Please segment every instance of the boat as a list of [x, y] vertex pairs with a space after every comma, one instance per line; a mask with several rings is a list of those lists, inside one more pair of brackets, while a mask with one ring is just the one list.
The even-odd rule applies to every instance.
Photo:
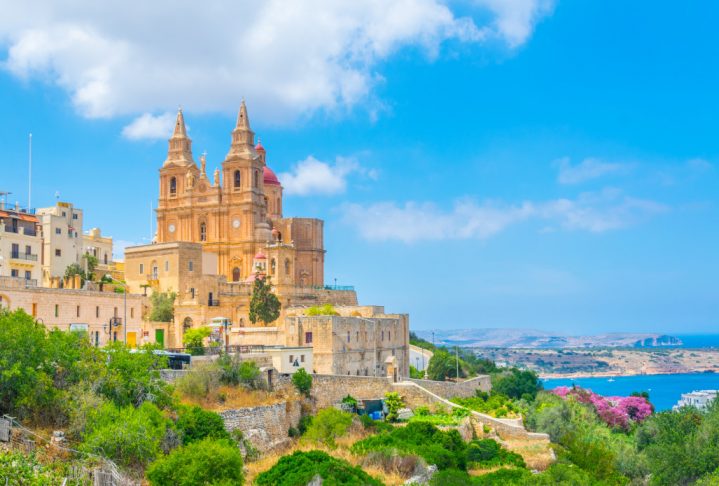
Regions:
[[608, 382], [614, 382], [615, 381], [614, 378], [610, 378], [609, 377]]

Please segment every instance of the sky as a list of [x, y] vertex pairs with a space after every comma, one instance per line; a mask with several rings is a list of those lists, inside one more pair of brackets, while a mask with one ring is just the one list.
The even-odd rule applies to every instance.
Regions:
[[32, 207], [52, 206], [57, 197], [85, 210], [85, 229], [96, 226], [115, 239], [117, 249], [150, 241], [161, 166], [178, 106], [183, 108], [196, 159], [206, 150], [209, 172], [224, 160], [240, 100], [246, 99], [252, 126], [267, 150], [267, 161], [285, 185], [285, 215], [325, 219], [326, 282], [356, 286], [360, 303], [384, 305], [388, 311], [409, 313], [413, 329], [528, 328], [574, 334], [625, 332], [710, 333], [719, 330], [719, 124], [719, 56], [718, 5], [708, 2], [635, 1], [469, 0], [260, 1], [160, 2], [75, 0], [64, 5], [52, 1], [0, 2], [0, 190], [13, 192], [8, 201], [28, 205], [28, 133], [33, 133]]

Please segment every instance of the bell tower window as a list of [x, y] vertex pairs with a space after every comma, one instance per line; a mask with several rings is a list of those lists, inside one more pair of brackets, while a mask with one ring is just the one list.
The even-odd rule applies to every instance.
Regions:
[[170, 188], [169, 186], [170, 195], [172, 196], [176, 195], [177, 191], [177, 182], [176, 177], [172, 176], [170, 180]]
[[235, 189], [239, 189], [241, 186], [241, 174], [240, 170], [235, 170], [234, 175], [234, 187]]
[[240, 279], [240, 270], [238, 267], [234, 267], [232, 270], [232, 281], [234, 282], [238, 282]]
[[254, 173], [254, 187], [259, 187], [259, 171], [255, 170]]
[[206, 225], [204, 222], [200, 224], [200, 241], [207, 241], [207, 232]]

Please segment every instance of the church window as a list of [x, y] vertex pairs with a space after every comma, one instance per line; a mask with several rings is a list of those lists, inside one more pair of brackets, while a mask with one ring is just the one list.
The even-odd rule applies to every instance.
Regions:
[[139, 273], [142, 275], [144, 272], [144, 264], [141, 263], [139, 266]]
[[305, 332], [305, 344], [312, 344], [313, 340], [313, 336], [312, 332]]
[[280, 213], [281, 211], [281, 202], [280, 198], [277, 198], [277, 204], [275, 210], [276, 213]]
[[236, 189], [241, 187], [241, 173], [239, 170], [235, 170], [234, 175], [234, 188], [236, 188]]
[[286, 275], [290, 275], [290, 261], [291, 260], [287, 259], [285, 261], [285, 273]]
[[271, 275], [274, 275], [276, 270], [276, 261], [274, 258], [271, 260], [270, 271]]
[[200, 241], [206, 241], [207, 239], [206, 225], [204, 222], [200, 224]]
[[172, 177], [170, 180], [170, 195], [176, 195], [177, 189], [177, 182], [176, 177]]
[[169, 261], [166, 260], [165, 263], [165, 272], [169, 272]]
[[194, 261], [190, 260], [188, 262], [188, 271], [192, 272], [194, 267], [193, 262]]
[[347, 342], [350, 343], [350, 331], [347, 331]]
[[254, 187], [259, 187], [259, 171], [255, 170], [254, 175]]
[[238, 282], [240, 279], [240, 270], [238, 267], [234, 267], [232, 270], [232, 281], [234, 282]]

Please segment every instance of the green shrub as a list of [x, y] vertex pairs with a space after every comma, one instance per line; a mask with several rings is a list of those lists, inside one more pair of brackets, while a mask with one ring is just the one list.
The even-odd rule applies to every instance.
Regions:
[[123, 466], [139, 469], [155, 459], [160, 454], [160, 446], [170, 424], [157, 407], [149, 402], [145, 402], [137, 409], [131, 406], [120, 408], [111, 403], [107, 403], [87, 418], [87, 423], [81, 450], [106, 457]]
[[224, 426], [224, 422], [221, 416], [214, 412], [208, 411], [196, 406], [189, 407], [184, 406], [179, 408], [176, 426], [182, 434], [182, 443], [185, 445], [207, 438], [216, 439], [230, 439], [230, 435], [226, 430]]
[[355, 398], [348, 394], [347, 396], [342, 399], [341, 403], [351, 406], [353, 409], [357, 407], [358, 403], [358, 402]]
[[63, 484], [63, 479], [62, 475], [39, 463], [34, 455], [28, 455], [21, 453], [0, 449], [0, 484], [12, 486], [19, 486], [23, 485], [40, 486], [48, 485]]
[[308, 316], [338, 316], [339, 314], [335, 308], [332, 304], [326, 304], [321, 306], [313, 306], [308, 308], [305, 313]]
[[435, 464], [440, 469], [447, 469], [451, 468], [466, 469], [466, 456], [465, 451], [466, 445], [459, 434], [457, 430], [442, 431], [432, 424], [423, 422], [411, 422], [405, 427], [400, 427], [366, 438], [355, 443], [351, 448], [353, 453], [364, 455], [370, 452], [413, 454], [420, 456], [429, 464]]
[[220, 373], [220, 382], [229, 385], [241, 385], [250, 389], [258, 389], [262, 387], [261, 371], [254, 361], [242, 361], [238, 353], [234, 357], [224, 353], [218, 358], [217, 363]]
[[183, 343], [186, 348], [188, 348], [189, 353], [193, 355], [204, 355], [204, 340], [211, 335], [211, 329], [205, 325], [203, 327], [191, 328], [185, 331], [183, 338]]
[[192, 369], [176, 380], [175, 387], [182, 395], [196, 399], [201, 399], [206, 397], [217, 389], [220, 384], [220, 377], [216, 366], [211, 363], [197, 363]]
[[320, 410], [312, 420], [305, 433], [304, 438], [309, 441], [323, 444], [331, 448], [336, 447], [336, 439], [346, 434], [352, 423], [353, 415], [334, 408], [327, 408]]
[[354, 467], [346, 461], [332, 457], [323, 452], [314, 450], [306, 452], [296, 452], [291, 455], [284, 456], [270, 469], [258, 475], [255, 482], [256, 486], [305, 486], [317, 475], [322, 477], [324, 486], [382, 486], [381, 482], [371, 477], [359, 467]]
[[392, 422], [398, 420], [398, 414], [399, 410], [405, 406], [404, 401], [400, 395], [396, 392], [387, 392], [385, 395], [385, 404], [388, 410], [386, 420]]
[[417, 416], [427, 416], [431, 414], [429, 407], [425, 406], [417, 406], [413, 411], [414, 415]]
[[136, 407], [145, 401], [150, 401], [163, 408], [169, 405], [171, 401], [169, 385], [161, 378], [159, 370], [167, 367], [167, 357], [155, 354], [144, 348], [138, 352], [133, 352], [122, 343], [113, 343], [105, 348], [107, 352], [106, 369], [96, 385], [99, 392], [120, 407], [131, 405]]
[[468, 463], [472, 463], [483, 467], [503, 465], [512, 465], [522, 468], [526, 467], [525, 463], [521, 455], [507, 450], [503, 448], [493, 439], [480, 439], [478, 440], [473, 440], [467, 445], [466, 452], [466, 458]]
[[292, 375], [292, 382], [298, 391], [309, 398], [312, 386], [312, 376], [306, 372], [304, 368], [301, 368]]
[[495, 417], [514, 416], [519, 415], [519, 409], [510, 398], [502, 394], [493, 392], [492, 394], [483, 393], [474, 397], [463, 398], [457, 397], [452, 398], [451, 401], [469, 409]]
[[410, 364], [409, 370], [410, 378], [415, 379], [423, 379], [424, 377], [424, 372], [419, 370], [413, 366], [411, 365]]
[[237, 446], [229, 440], [215, 440], [207, 438], [179, 448], [168, 455], [154, 462], [147, 471], [146, 475], [151, 485], [156, 486], [176, 486], [217, 485], [227, 486], [242, 485], [244, 480], [242, 456]]

